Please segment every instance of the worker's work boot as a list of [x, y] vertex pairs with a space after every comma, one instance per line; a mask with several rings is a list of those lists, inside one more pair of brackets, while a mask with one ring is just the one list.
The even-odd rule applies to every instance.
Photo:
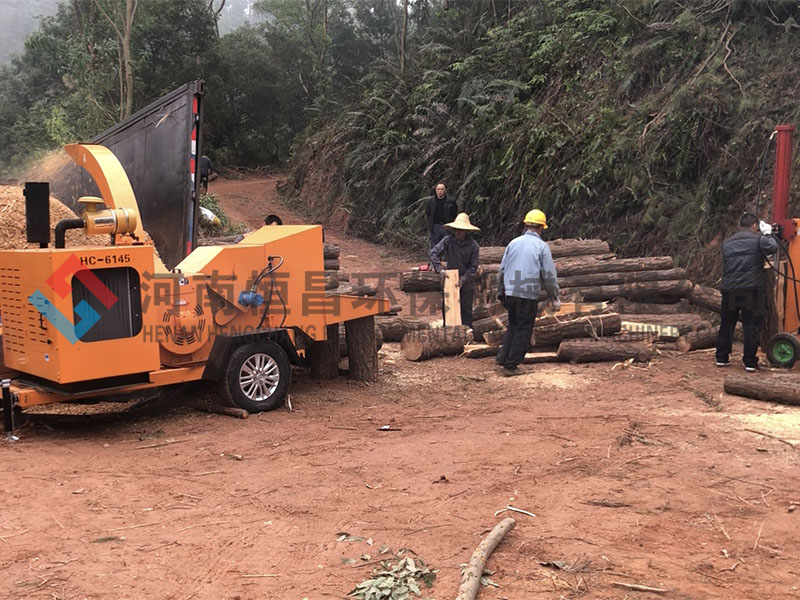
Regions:
[[519, 376], [525, 373], [517, 367], [511, 368], [503, 367], [501, 374], [506, 377]]

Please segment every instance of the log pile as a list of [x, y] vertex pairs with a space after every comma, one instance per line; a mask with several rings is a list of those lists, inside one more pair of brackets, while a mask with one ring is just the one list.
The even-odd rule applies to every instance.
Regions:
[[[594, 360], [647, 360], [655, 345], [686, 351], [714, 346], [721, 301], [719, 290], [692, 284], [683, 268], [676, 267], [671, 256], [617, 258], [604, 240], [559, 239], [548, 242], [558, 274], [562, 310], [556, 315], [547, 315], [537, 318], [531, 342], [531, 350], [559, 349], [556, 359], [580, 362]], [[481, 247], [479, 268], [475, 284], [472, 336], [476, 342], [463, 350], [463, 355], [470, 358], [497, 354], [508, 324], [507, 311], [497, 300], [497, 275], [505, 246]], [[430, 271], [408, 271], [400, 274], [400, 290], [409, 293], [437, 292], [442, 290], [440, 275]], [[539, 308], [546, 308], [547, 293], [542, 289]], [[384, 332], [384, 337], [388, 342], [397, 335]]]

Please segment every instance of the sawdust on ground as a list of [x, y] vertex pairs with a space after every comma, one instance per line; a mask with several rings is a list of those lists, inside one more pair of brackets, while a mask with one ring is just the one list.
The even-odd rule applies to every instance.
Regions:
[[[36, 244], [26, 244], [25, 201], [22, 187], [10, 186], [0, 186], [0, 249], [12, 249], [37, 248]], [[94, 246], [104, 246], [108, 244], [108, 236], [86, 236], [81, 230], [69, 230], [66, 234], [67, 246], [85, 245]], [[54, 242], [54, 228], [57, 223], [64, 219], [76, 218], [76, 214], [70, 209], [55, 198], [50, 197], [50, 206], [51, 243]]]

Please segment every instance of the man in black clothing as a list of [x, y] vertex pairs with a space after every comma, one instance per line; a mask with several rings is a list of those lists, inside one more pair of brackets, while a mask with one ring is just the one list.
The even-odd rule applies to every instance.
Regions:
[[446, 192], [446, 185], [440, 182], [435, 186], [435, 194], [427, 200], [425, 209], [430, 235], [430, 247], [433, 248], [447, 233], [444, 227], [445, 224], [454, 221], [458, 213], [458, 207], [456, 201], [451, 198]]
[[759, 338], [764, 310], [764, 258], [778, 251], [778, 242], [771, 234], [771, 226], [750, 213], [745, 213], [740, 220], [740, 230], [724, 242], [722, 250], [723, 262], [722, 295], [722, 310], [716, 350], [716, 366], [721, 367], [728, 366], [733, 334], [737, 321], [741, 319], [744, 337], [743, 361], [747, 372], [757, 371], [758, 359], [756, 355], [759, 345]]
[[472, 326], [473, 321], [472, 308], [474, 292], [474, 282], [479, 262], [479, 246], [467, 232], [481, 231], [478, 227], [472, 225], [466, 212], [457, 215], [454, 221], [443, 226], [452, 233], [443, 237], [430, 251], [429, 255], [434, 271], [438, 273], [442, 272], [442, 259], [446, 260], [448, 269], [458, 269], [459, 276], [461, 321], [463, 325]]
[[213, 172], [213, 164], [209, 157], [205, 155], [202, 155], [199, 162], [200, 172], [200, 186], [203, 190], [207, 194], [209, 179]]

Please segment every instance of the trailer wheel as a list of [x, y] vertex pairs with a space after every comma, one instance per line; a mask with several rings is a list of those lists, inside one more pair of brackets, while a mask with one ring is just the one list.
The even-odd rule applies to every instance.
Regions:
[[772, 365], [789, 369], [791, 369], [800, 356], [800, 343], [794, 335], [785, 333], [780, 333], [773, 336], [768, 342], [766, 350], [767, 358]]
[[243, 344], [234, 351], [228, 362], [223, 383], [223, 391], [226, 399], [234, 405], [253, 413], [276, 409], [283, 404], [290, 384], [291, 370], [289, 360], [284, 350], [275, 342], [264, 342]]

